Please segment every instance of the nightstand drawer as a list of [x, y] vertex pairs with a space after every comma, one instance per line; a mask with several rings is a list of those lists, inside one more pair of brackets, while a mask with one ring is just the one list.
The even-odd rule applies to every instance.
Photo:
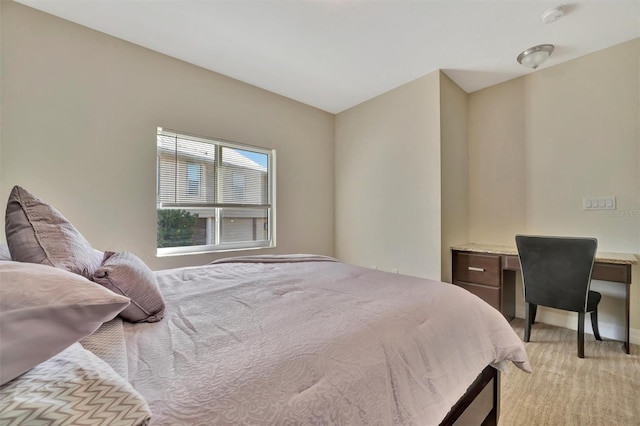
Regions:
[[476, 283], [500, 287], [501, 278], [500, 255], [488, 255], [458, 252], [454, 252], [453, 264], [454, 268], [453, 272], [455, 281], [463, 281], [471, 283]]
[[499, 311], [501, 311], [500, 294], [500, 289], [481, 285], [475, 285], [466, 283], [462, 283], [458, 282], [457, 285], [469, 291], [479, 297], [493, 307]]

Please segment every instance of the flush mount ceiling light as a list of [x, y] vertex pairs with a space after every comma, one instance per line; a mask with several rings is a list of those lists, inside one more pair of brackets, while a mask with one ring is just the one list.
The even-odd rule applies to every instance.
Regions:
[[522, 65], [530, 68], [535, 69], [544, 62], [545, 62], [554, 50], [554, 45], [548, 44], [542, 44], [530, 48], [524, 51], [518, 55], [517, 60]]

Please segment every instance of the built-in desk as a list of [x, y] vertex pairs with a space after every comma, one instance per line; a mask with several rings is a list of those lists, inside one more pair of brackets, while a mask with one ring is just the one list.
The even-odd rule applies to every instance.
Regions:
[[[458, 246], [452, 246], [452, 282], [474, 293], [502, 312], [509, 321], [515, 316], [515, 272], [521, 269], [516, 247], [507, 246], [474, 244], [465, 244]], [[630, 347], [630, 335], [629, 331], [631, 270], [632, 265], [638, 264], [638, 258], [634, 254], [597, 252], [592, 274], [592, 279], [615, 282], [625, 284], [625, 339], [624, 346], [625, 352], [629, 355]]]

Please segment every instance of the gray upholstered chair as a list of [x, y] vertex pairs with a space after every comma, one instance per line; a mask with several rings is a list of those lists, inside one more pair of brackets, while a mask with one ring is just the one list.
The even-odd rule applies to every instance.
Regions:
[[584, 359], [584, 331], [585, 313], [590, 313], [594, 336], [598, 340], [602, 340], [599, 333], [597, 319], [597, 306], [601, 298], [601, 294], [590, 290], [591, 275], [597, 247], [597, 239], [590, 238], [533, 236], [517, 235], [516, 242], [523, 277], [525, 306], [525, 332], [524, 341], [529, 343], [532, 324], [534, 323], [538, 305], [576, 312], [578, 313], [578, 356]]

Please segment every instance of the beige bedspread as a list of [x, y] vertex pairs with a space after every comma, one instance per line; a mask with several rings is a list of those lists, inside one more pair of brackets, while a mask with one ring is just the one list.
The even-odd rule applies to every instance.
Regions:
[[152, 425], [437, 425], [484, 367], [490, 363], [502, 369], [508, 359], [524, 370], [530, 370], [523, 344], [501, 314], [459, 286], [345, 265], [327, 258], [288, 262], [283, 258], [256, 263], [244, 262], [224, 263], [156, 272], [167, 305], [165, 319], [157, 323], [125, 325], [130, 381], [147, 400], [152, 411]]

